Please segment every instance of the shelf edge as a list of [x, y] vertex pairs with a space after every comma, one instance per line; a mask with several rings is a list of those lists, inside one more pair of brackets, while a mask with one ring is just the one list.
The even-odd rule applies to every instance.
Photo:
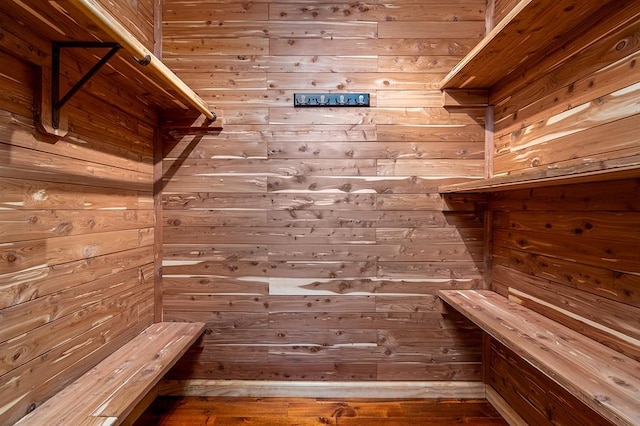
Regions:
[[635, 178], [640, 177], [640, 164], [632, 165], [609, 169], [603, 169], [586, 172], [540, 176], [536, 174], [506, 175], [457, 184], [444, 185], [438, 188], [440, 193], [486, 193], [507, 190], [532, 188], [536, 187], [566, 185], [570, 184], [599, 182]]

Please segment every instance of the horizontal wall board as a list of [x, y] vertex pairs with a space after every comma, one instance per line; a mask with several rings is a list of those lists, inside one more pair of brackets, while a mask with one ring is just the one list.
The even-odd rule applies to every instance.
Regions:
[[409, 381], [418, 380], [450, 380], [454, 383], [469, 381], [475, 381], [481, 378], [481, 362], [461, 362], [439, 363], [437, 364], [429, 362], [405, 362], [397, 363], [392, 363], [378, 364], [378, 377], [382, 380], [387, 380], [398, 381], [405, 380]]
[[0, 176], [8, 178], [16, 178], [61, 183], [75, 183], [79, 180], [92, 186], [138, 190], [148, 189], [152, 181], [152, 174], [113, 167], [96, 163], [92, 163], [60, 156], [53, 157], [49, 154], [0, 143]]
[[202, 311], [194, 312], [187, 312], [167, 310], [164, 315], [165, 321], [200, 322], [205, 322], [211, 327], [217, 329], [223, 329], [231, 332], [236, 329], [246, 329], [251, 328], [266, 329], [268, 326], [268, 313], [262, 312], [206, 312]]
[[67, 210], [63, 211], [47, 210], [21, 211], [3, 212], [2, 219], [0, 225], [1, 243], [60, 237], [61, 236], [78, 235], [143, 228], [153, 228], [154, 220], [151, 210], [132, 210], [99, 212], [86, 210]]
[[54, 155], [77, 158], [111, 166], [134, 170], [148, 174], [152, 173], [152, 157], [144, 157], [142, 153], [135, 149], [135, 143], [131, 143], [128, 147], [124, 147], [120, 144], [115, 146], [109, 144], [105, 137], [100, 140], [89, 138], [73, 133], [68, 137], [53, 144], [44, 144], [34, 135], [33, 118], [20, 116], [0, 111], [0, 141], [11, 145], [25, 148], [34, 149]]
[[637, 306], [640, 305], [640, 295], [633, 290], [640, 284], [640, 279], [638, 275], [576, 263], [563, 259], [559, 259], [513, 250], [508, 250], [508, 262], [504, 265], [514, 269], [541, 278], [547, 279], [601, 297]]
[[378, 383], [364, 382], [340, 382], [334, 383], [328, 382], [294, 382], [290, 383], [277, 381], [223, 381], [191, 380], [184, 383], [168, 381], [162, 382], [159, 392], [163, 395], [224, 396], [279, 397], [345, 398], [350, 397], [363, 397], [362, 388], [369, 389], [365, 397], [370, 398], [388, 398], [393, 397], [400, 398], [484, 398], [484, 385], [480, 382], [421, 382], [406, 383], [402, 382], [382, 382]]
[[[540, 143], [530, 147], [526, 152], [520, 150], [510, 153], [503, 154], [495, 157], [494, 164], [496, 173], [503, 173], [509, 170], [511, 164], [519, 164], [522, 170], [538, 169], [547, 167], [551, 164], [560, 163], [576, 164], [578, 169], [581, 165], [604, 163], [609, 159], [614, 165], [617, 158], [630, 157], [630, 164], [637, 164], [637, 140], [634, 130], [640, 121], [640, 115], [635, 115], [629, 118], [590, 128], [581, 132], [558, 137], [550, 141]], [[606, 140], [606, 135], [616, 134], [615, 141]]]
[[[524, 210], [549, 211], [551, 201], [554, 205], [553, 209], [561, 211], [631, 211], [635, 212], [640, 210], [640, 200], [637, 196], [640, 186], [640, 182], [636, 179], [629, 180], [576, 185], [513, 191], [496, 193], [492, 198], [492, 203], [497, 209], [512, 210]], [[588, 194], [598, 194], [598, 197], [586, 196]]]
[[207, 2], [203, 4], [184, 1], [173, 1], [163, 4], [163, 20], [170, 22], [173, 20], [185, 21], [183, 20], [200, 22], [210, 20], [220, 20], [227, 21], [248, 20], [264, 21], [268, 19], [268, 13], [269, 7], [268, 3], [255, 2], [240, 4], [232, 2]]
[[218, 177], [238, 175], [254, 178], [264, 176], [335, 175], [342, 176], [375, 175], [375, 161], [371, 159], [314, 159], [301, 159], [297, 161], [288, 161], [280, 159], [256, 160], [214, 159], [206, 160], [194, 159], [180, 160], [175, 162], [168, 160], [163, 162], [164, 172], [168, 181], [177, 177]]
[[459, 279], [463, 280], [470, 279], [480, 279], [483, 275], [483, 266], [478, 262], [378, 262], [378, 272], [377, 276], [380, 278], [396, 278], [419, 279], [437, 278], [442, 279]]
[[66, 209], [107, 210], [152, 209], [153, 203], [150, 190], [148, 193], [118, 188], [102, 188], [98, 191], [91, 187], [77, 184], [63, 183], [54, 183], [45, 181], [22, 179], [0, 177], [0, 204], [3, 210], [40, 210], [44, 209], [59, 210]]
[[185, 244], [192, 243], [201, 244], [205, 243], [220, 244], [307, 244], [370, 244], [375, 243], [375, 230], [364, 228], [305, 228], [245, 227], [213, 227], [192, 226], [188, 227], [164, 227], [164, 244]]
[[[361, 212], [312, 210], [292, 211], [277, 211], [269, 212], [268, 223], [273, 226], [290, 227], [306, 227], [310, 226], [325, 227], [353, 227], [376, 228], [376, 238], [378, 242], [385, 241], [391, 241], [387, 235], [379, 233], [381, 229], [384, 233], [387, 228], [400, 228], [400, 232], [404, 232], [402, 238], [412, 238], [414, 231], [425, 240], [439, 240], [439, 228], [451, 225], [463, 226], [469, 228], [481, 228], [482, 222], [477, 215], [450, 214], [446, 216], [439, 212], [419, 210], [414, 211], [406, 210], [384, 210], [385, 205], [391, 208], [400, 204], [399, 200], [392, 200], [386, 199], [386, 203], [382, 202], [378, 205], [379, 211], [370, 210]], [[413, 195], [404, 199], [407, 204], [417, 201], [418, 196]], [[414, 228], [428, 228], [421, 232]], [[411, 227], [410, 231], [406, 232], [406, 227]], [[401, 242], [399, 237], [395, 242]]]
[[269, 53], [273, 55], [303, 55], [312, 52], [320, 56], [327, 55], [400, 55], [404, 56], [417, 55], [464, 55], [476, 45], [478, 39], [454, 39], [436, 38], [426, 41], [420, 38], [374, 39], [347, 40], [337, 39], [333, 40], [317, 39], [285, 38], [281, 39], [271, 39], [269, 45]]
[[163, 216], [164, 226], [267, 226], [267, 212], [263, 211], [247, 210], [222, 211], [218, 210], [185, 210], [183, 211], [174, 210], [165, 212]]
[[541, 233], [521, 231], [497, 231], [495, 237], [496, 243], [511, 248], [518, 249], [540, 254], [550, 255], [594, 266], [614, 268], [621, 271], [636, 273], [640, 271], [640, 267], [634, 257], [636, 244], [612, 240], [607, 241], [571, 236], [564, 237], [556, 236], [555, 240], [562, 245], [549, 247], [546, 241], [547, 236]]
[[476, 142], [464, 142], [453, 141], [449, 142], [366, 142], [341, 143], [338, 147], [335, 142], [293, 143], [268, 143], [268, 154], [270, 158], [287, 158], [291, 159], [302, 158], [312, 158], [316, 157], [340, 159], [349, 158], [369, 158], [382, 159], [386, 158], [439, 159], [484, 159], [484, 147]]
[[134, 229], [85, 235], [65, 236], [49, 239], [43, 239], [20, 242], [15, 242], [3, 244], [0, 250], [0, 273], [8, 273], [38, 267], [46, 267], [126, 250], [130, 250], [140, 247], [140, 233], [139, 229]]
[[476, 37], [479, 41], [484, 35], [485, 30], [483, 21], [465, 21], [443, 22], [424, 20], [417, 20], [408, 22], [403, 20], [389, 20], [378, 23], [378, 35], [380, 39], [415, 38], [423, 37], [426, 38], [450, 38], [455, 39], [466, 38], [471, 39]]
[[390, 329], [419, 330], [428, 328], [445, 330], [455, 328], [459, 325], [459, 319], [447, 318], [438, 313], [419, 313], [397, 312], [393, 313], [370, 313], [354, 314], [350, 313], [326, 314], [300, 313], [280, 313], [269, 315], [269, 328], [286, 328], [286, 324], [296, 322], [300, 329], [308, 330], [332, 328], [359, 329]]
[[397, 1], [383, 3], [371, 2], [366, 4], [360, 3], [349, 4], [316, 2], [308, 3], [288, 1], [271, 4], [269, 19], [274, 20], [291, 20], [340, 21], [344, 20], [353, 21], [469, 21], [483, 21], [485, 5], [481, 2], [458, 2], [451, 4], [446, 8], [439, 8], [437, 3], [422, 3]]
[[270, 193], [283, 193], [292, 192], [301, 193], [326, 192], [360, 194], [422, 194], [430, 199], [439, 198], [438, 191], [439, 185], [464, 181], [464, 178], [442, 178], [435, 176], [277, 176], [279, 177], [269, 176], [267, 180], [267, 188]]
[[310, 209], [329, 210], [370, 210], [375, 204], [375, 197], [371, 194], [302, 193], [298, 194], [268, 194], [252, 193], [250, 197], [245, 194], [203, 193], [182, 193], [174, 194], [168, 193], [163, 196], [164, 207], [170, 210], [175, 209], [214, 209], [218, 210], [233, 209], [267, 209], [293, 211]]
[[232, 294], [265, 295], [269, 294], [269, 286], [268, 279], [231, 279], [217, 276], [205, 275], [165, 275], [163, 278], [163, 294], [188, 294], [192, 293], [203, 294]]
[[[163, 58], [163, 62], [175, 72], [186, 76], [186, 73], [199, 73], [215, 71], [220, 73], [241, 72], [346, 72], [369, 72], [377, 67], [378, 61], [377, 55], [364, 55], [354, 56], [344, 55], [318, 56], [305, 52], [298, 55], [243, 55], [189, 56], [185, 57], [175, 56]], [[434, 72], [444, 73], [446, 71], [434, 68]], [[384, 71], [392, 71], [392, 67], [386, 67]], [[428, 71], [428, 69], [418, 69], [414, 71]]]
[[399, 56], [385, 55], [378, 56], [377, 65], [378, 69], [382, 72], [398, 72], [421, 73], [431, 73], [440, 74], [449, 72], [463, 57], [462, 55], [458, 56], [450, 55], [435, 55], [418, 54], [414, 55], [403, 55]]
[[[308, 363], [302, 364], [280, 363], [258, 364], [254, 362], [214, 362], [207, 364], [197, 364], [190, 359], [183, 358], [165, 377], [168, 383], [173, 378], [186, 378], [190, 380], [231, 380], [236, 381], [247, 380], [254, 384], [259, 380], [277, 380], [281, 383], [298, 380], [338, 380], [344, 377], [348, 377], [352, 380], [374, 380], [376, 373], [376, 364], [360, 363], [356, 364], [344, 363]], [[191, 355], [187, 354], [187, 358]]]
[[226, 192], [233, 193], [255, 193], [266, 192], [267, 182], [267, 178], [262, 176], [247, 176], [221, 173], [212, 175], [196, 176], [171, 176], [164, 179], [163, 186], [163, 190], [169, 193], [174, 192], [181, 192], [194, 191], [205, 192], [210, 191], [222, 193]]
[[163, 272], [169, 275], [206, 274], [230, 277], [241, 277], [245, 278], [262, 277], [305, 278], [311, 277], [318, 278], [366, 277], [375, 276], [376, 267], [375, 262], [344, 262], [327, 261], [323, 262], [299, 261], [277, 262], [258, 262], [228, 261], [221, 262], [209, 261], [174, 261], [164, 260]]
[[331, 125], [343, 125], [348, 124], [359, 125], [363, 124], [368, 125], [390, 125], [467, 125], [480, 123], [484, 121], [484, 115], [476, 114], [471, 116], [467, 111], [455, 112], [450, 112], [440, 108], [365, 108], [355, 107], [346, 109], [334, 107], [324, 108], [321, 115], [317, 110], [308, 108], [272, 108], [269, 112], [269, 124]]
[[212, 56], [236, 54], [237, 55], [257, 55], [269, 53], [270, 48], [268, 39], [258, 37], [250, 38], [217, 38], [219, 39], [203, 38], [198, 40], [197, 44], [193, 44], [193, 40], [187, 39], [167, 39], [163, 40], [163, 56], [169, 57], [174, 56], [182, 57], [197, 56]]
[[634, 212], [612, 212], [606, 211], [588, 212], [556, 211], [533, 215], [520, 211], [499, 213], [494, 216], [494, 224], [496, 228], [522, 231], [545, 232], [549, 234], [588, 238], [592, 239], [626, 241], [640, 243], [640, 213]]
[[[314, 91], [333, 90], [359, 91], [368, 90], [422, 90], [437, 89], [436, 85], [440, 80], [440, 75], [436, 74], [399, 72], [355, 73], [344, 74], [338, 73], [309, 73], [297, 72], [293, 74], [268, 72], [268, 88], [282, 90], [286, 89], [299, 91], [312, 87]], [[405, 104], [401, 107], [410, 106]]]
[[484, 136], [484, 127], [482, 123], [460, 124], [454, 124], [448, 123], [439, 125], [437, 124], [418, 124], [412, 125], [377, 125], [377, 135], [378, 141], [409, 141], [414, 140], [427, 142], [448, 141], [460, 141], [479, 142], [483, 140]]
[[269, 260], [267, 246], [235, 244], [220, 244], [216, 243], [212, 244], [173, 244], [165, 243], [163, 247], [164, 258], [172, 261], [183, 260], [216, 261], [223, 261], [228, 259], [263, 262]]
[[426, 278], [406, 279], [315, 279], [306, 278], [294, 279], [273, 278], [269, 280], [269, 293], [273, 295], [333, 295], [338, 294], [353, 295], [415, 295], [436, 294], [440, 288], [452, 289], [472, 289], [478, 285], [478, 281], [473, 279], [463, 280], [431, 279]]
[[383, 176], [387, 175], [396, 176], [408, 175], [412, 176], [416, 175], [421, 176], [463, 177], [474, 177], [479, 178], [483, 176], [484, 170], [484, 162], [479, 160], [444, 159], [440, 160], [406, 159], [383, 159], [377, 161], [378, 174]]
[[153, 259], [152, 252], [148, 246], [136, 249], [130, 250], [52, 266], [32, 269], [28, 271], [20, 271], [1, 275], [5, 283], [0, 299], [0, 309], [2, 309], [52, 294], [77, 285], [90, 282], [129, 269], [152, 263]]

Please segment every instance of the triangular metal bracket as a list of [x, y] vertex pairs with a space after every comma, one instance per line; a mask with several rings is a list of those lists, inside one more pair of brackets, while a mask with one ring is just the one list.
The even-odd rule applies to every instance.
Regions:
[[[60, 112], [62, 108], [80, 88], [96, 74], [121, 47], [118, 43], [110, 42], [73, 42], [54, 41], [52, 44], [51, 91], [51, 126], [55, 129], [60, 129]], [[111, 48], [78, 82], [77, 81], [65, 95], [60, 98], [60, 56], [62, 48]]]

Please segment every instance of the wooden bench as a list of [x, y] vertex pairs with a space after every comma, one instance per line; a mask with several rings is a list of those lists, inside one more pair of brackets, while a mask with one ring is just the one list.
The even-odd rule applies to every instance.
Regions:
[[561, 386], [600, 415], [617, 425], [640, 425], [640, 362], [628, 357], [542, 315], [509, 300], [493, 291], [455, 290], [440, 290], [439, 294], [441, 298], [487, 333]]
[[120, 425], [192, 344], [204, 333], [205, 323], [189, 323], [167, 322], [153, 324], [132, 340], [120, 348], [97, 365], [19, 421], [15, 425]]

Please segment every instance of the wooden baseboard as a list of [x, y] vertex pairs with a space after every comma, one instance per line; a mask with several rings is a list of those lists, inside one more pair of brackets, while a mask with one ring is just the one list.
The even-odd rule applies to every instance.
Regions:
[[247, 381], [225, 380], [193, 380], [179, 381], [165, 380], [160, 383], [159, 395], [186, 396], [201, 396], [266, 397], [298, 397], [321, 398], [386, 398], [390, 399], [403, 398], [474, 398], [485, 398], [485, 385], [481, 382], [441, 381], [411, 382], [310, 382], [295, 381], [291, 382], [277, 381]]
[[486, 385], [486, 398], [488, 402], [492, 405], [511, 426], [528, 426], [528, 424], [498, 393], [492, 386]]

